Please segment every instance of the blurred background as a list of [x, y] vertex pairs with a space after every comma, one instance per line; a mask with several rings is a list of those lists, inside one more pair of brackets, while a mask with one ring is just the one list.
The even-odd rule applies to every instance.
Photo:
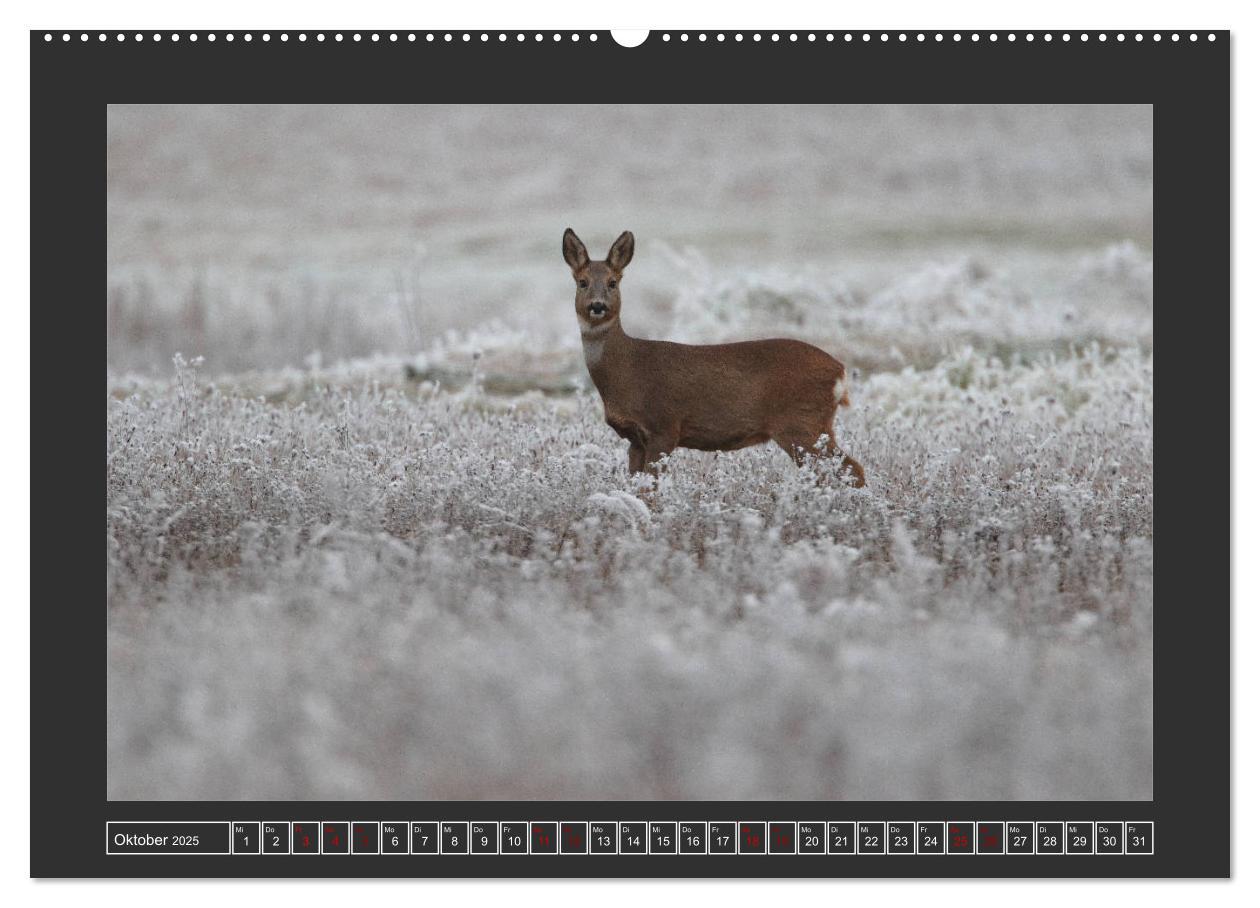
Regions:
[[929, 363], [953, 341], [994, 349], [1046, 347], [1082, 340], [1149, 341], [1152, 113], [1149, 106], [597, 106], [111, 106], [108, 113], [108, 357], [114, 374], [169, 374], [173, 352], [205, 357], [209, 374], [323, 364], [370, 355], [401, 356], [460, 348], [515, 349], [515, 356], [489, 369], [536, 376], [535, 384], [584, 380], [570, 302], [572, 284], [559, 252], [561, 231], [571, 225], [596, 254], [627, 228], [639, 242], [626, 287], [625, 322], [632, 333], [685, 340], [729, 339], [773, 331], [821, 342], [861, 370]]

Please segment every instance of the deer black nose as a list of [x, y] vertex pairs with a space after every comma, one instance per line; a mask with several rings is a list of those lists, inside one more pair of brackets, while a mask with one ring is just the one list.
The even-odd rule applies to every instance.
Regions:
[[588, 312], [592, 315], [601, 316], [607, 311], [607, 307], [604, 303], [596, 302], [588, 306]]

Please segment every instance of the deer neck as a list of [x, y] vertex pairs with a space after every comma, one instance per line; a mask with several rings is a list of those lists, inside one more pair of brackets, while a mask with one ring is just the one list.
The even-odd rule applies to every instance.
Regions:
[[588, 371], [596, 385], [602, 391], [609, 377], [617, 369], [617, 365], [623, 358], [631, 340], [625, 333], [618, 317], [597, 326], [582, 325], [581, 332], [584, 356]]
[[586, 368], [607, 409], [610, 399], [620, 399], [626, 392], [626, 383], [634, 373], [634, 348], [635, 340], [622, 329], [620, 319], [614, 319], [606, 325], [601, 325], [594, 330], [582, 325], [582, 352], [586, 357]]

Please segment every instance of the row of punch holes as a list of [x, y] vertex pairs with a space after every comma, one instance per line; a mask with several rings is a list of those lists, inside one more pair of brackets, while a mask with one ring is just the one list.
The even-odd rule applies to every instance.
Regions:
[[[740, 32], [730, 33], [678, 33], [662, 32], [659, 37], [662, 42], [695, 40], [704, 43], [711, 39], [720, 42], [749, 40], [755, 42], [766, 40], [777, 42], [784, 38], [789, 41], [862, 42], [944, 42], [948, 40], [995, 43], [1000, 41], [1015, 42], [1022, 38], [1025, 42], [1043, 41], [1082, 42], [1132, 41], [1141, 42], [1147, 39], [1160, 43], [1165, 37], [1163, 33], [1082, 33], [1075, 35], [1071, 33], [960, 32], [946, 33], [902, 32], [816, 33]], [[433, 32], [311, 33], [300, 32], [292, 35], [286, 32], [275, 34], [264, 32], [257, 36], [258, 40], [269, 43], [274, 37], [285, 43], [294, 37], [301, 43], [312, 39], [317, 42], [334, 41], [411, 42], [470, 42], [478, 38], [482, 43], [496, 39], [500, 42], [516, 41], [521, 44], [531, 39], [535, 42], [562, 42], [567, 36], [571, 42], [600, 40], [598, 34], [525, 32], [507, 33]], [[152, 33], [148, 39], [154, 42], [187, 40], [215, 42], [220, 36], [215, 33], [172, 33], [165, 36], [161, 33]], [[223, 41], [232, 42], [238, 39], [248, 42], [255, 40], [255, 34], [247, 32], [239, 35], [229, 32], [222, 35]], [[145, 33], [118, 33], [113, 37], [117, 42], [146, 40]], [[110, 36], [104, 32], [94, 35], [99, 43], [108, 41]], [[75, 36], [66, 31], [59, 36], [63, 42], [70, 42]], [[1179, 42], [1183, 36], [1179, 33], [1171, 33], [1166, 36], [1173, 42]], [[93, 36], [85, 32], [77, 35], [81, 42], [90, 41]], [[1197, 32], [1185, 36], [1193, 43], [1201, 37]], [[55, 41], [54, 33], [44, 33], [44, 42]], [[1216, 33], [1206, 33], [1206, 41], [1216, 41]]]

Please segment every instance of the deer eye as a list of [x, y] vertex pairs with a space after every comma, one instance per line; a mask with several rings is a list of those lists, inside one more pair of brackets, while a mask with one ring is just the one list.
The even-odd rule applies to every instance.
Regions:
[[580, 279], [578, 283], [579, 283], [579, 287], [584, 289], [588, 287], [588, 281], [585, 279]]
[[615, 289], [617, 285], [617, 280], [610, 280], [608, 283], [608, 289]]

